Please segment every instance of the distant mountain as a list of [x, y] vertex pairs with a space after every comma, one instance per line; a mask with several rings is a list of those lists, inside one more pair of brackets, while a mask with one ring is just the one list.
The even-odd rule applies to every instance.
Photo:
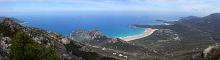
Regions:
[[[219, 41], [220, 39], [220, 28], [216, 28], [220, 26], [220, 13], [216, 13], [203, 17], [199, 17], [193, 16], [185, 17], [177, 21], [171, 22], [168, 23], [173, 24], [177, 24], [186, 26], [198, 29], [204, 32], [208, 33], [210, 33], [208, 34], [212, 36], [214, 40]], [[147, 26], [146, 24], [145, 28]], [[149, 25], [148, 27], [150, 27]]]
[[214, 40], [219, 41], [220, 41], [220, 28], [218, 28], [220, 25], [220, 13], [215, 13], [208, 16], [202, 17], [188, 17], [184, 18], [179, 21], [174, 22], [175, 24], [179, 24], [191, 27], [193, 27], [205, 32], [210, 33], [210, 34], [213, 38]]
[[[159, 30], [154, 32], [153, 34], [149, 36], [144, 38], [131, 41], [130, 42], [132, 43], [139, 44], [147, 46], [151, 48], [159, 48], [163, 51], [172, 56], [169, 57], [171, 57], [175, 60], [187, 60], [191, 59], [192, 56], [194, 56], [194, 54], [203, 54], [201, 51], [210, 46], [217, 45], [214, 43], [218, 43], [220, 35], [219, 32], [220, 32], [220, 28], [218, 28], [220, 25], [220, 13], [216, 13], [203, 17], [199, 17], [193, 16], [185, 17], [177, 21], [169, 22], [165, 22], [173, 25], [134, 25], [132, 26], [143, 28], [148, 28], [159, 29]], [[209, 59], [210, 57], [206, 58], [202, 57], [199, 58], [202, 59]], [[196, 58], [195, 60], [197, 60]], [[176, 54], [177, 53], [179, 54]]]
[[[24, 22], [26, 21], [22, 21], [15, 18], [10, 18], [12, 20], [20, 24], [26, 23]], [[5, 18], [9, 18], [8, 17], [0, 17], [0, 22], [2, 22]]]

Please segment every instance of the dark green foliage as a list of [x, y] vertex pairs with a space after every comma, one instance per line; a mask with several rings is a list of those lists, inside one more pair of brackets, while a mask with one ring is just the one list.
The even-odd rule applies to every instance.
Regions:
[[59, 58], [55, 51], [55, 48], [49, 48], [47, 52], [46, 51], [45, 60], [59, 60]]
[[25, 55], [24, 57], [24, 52], [25, 48], [24, 50], [24, 44], [25, 40], [30, 39], [30, 37], [25, 36], [27, 35], [19, 36], [23, 34], [22, 33], [18, 33], [14, 38], [14, 40], [12, 40], [11, 53], [12, 59], [14, 60], [19, 59], [20, 60], [24, 60]]
[[[0, 33], [2, 33], [4, 36], [11, 37], [19, 30], [16, 27], [20, 27], [20, 25], [9, 18], [5, 18], [2, 22], [0, 22]], [[10, 24], [12, 24], [10, 25]], [[15, 26], [17, 26], [15, 27]], [[13, 26], [12, 26], [13, 25]]]
[[210, 59], [211, 60], [216, 60], [220, 59], [220, 52], [216, 52]]
[[105, 57], [98, 54], [94, 52], [87, 52], [79, 50], [82, 46], [76, 45], [72, 40], [69, 45], [68, 43], [66, 46], [66, 47], [69, 52], [73, 52], [71, 53], [77, 56], [81, 57], [86, 60], [116, 60], [116, 59], [108, 57]]
[[4, 36], [7, 36], [12, 37], [14, 33], [15, 35], [15, 32], [11, 31], [11, 28], [6, 26], [4, 26], [0, 24], [0, 33], [3, 33]]
[[46, 52], [45, 48], [46, 50], [45, 45], [38, 45], [35, 41], [34, 43], [34, 39], [33, 41], [32, 38], [26, 34], [22, 32], [18, 32], [13, 38], [12, 42], [11, 51], [11, 56], [12, 60], [58, 60], [58, 57], [55, 52], [52, 48], [49, 48], [48, 52], [47, 50]]

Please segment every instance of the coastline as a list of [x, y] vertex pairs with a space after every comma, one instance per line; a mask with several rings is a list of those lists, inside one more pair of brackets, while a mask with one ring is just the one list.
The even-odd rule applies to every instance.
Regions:
[[159, 29], [146, 28], [145, 27], [145, 32], [141, 34], [127, 37], [121, 38], [119, 38], [125, 41], [130, 41], [142, 38], [146, 37], [150, 35], [155, 31]]
[[21, 22], [18, 24], [27, 24], [29, 22]]

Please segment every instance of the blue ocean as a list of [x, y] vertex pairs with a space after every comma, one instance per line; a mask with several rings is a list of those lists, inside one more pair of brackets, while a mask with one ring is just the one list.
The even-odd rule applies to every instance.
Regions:
[[147, 25], [154, 25], [163, 24], [159, 22], [157, 22], [153, 21], [157, 19], [173, 21], [178, 20], [180, 16], [174, 15], [156, 15], [144, 13], [117, 13], [86, 13], [88, 12], [80, 13], [75, 12], [77, 13], [72, 12], [74, 13], [45, 13], [27, 14], [18, 14], [6, 15], [23, 21], [29, 22], [26, 24], [22, 24], [25, 26], [30, 26], [39, 28], [59, 33], [63, 35], [67, 35], [68, 36], [71, 32], [76, 30], [83, 29], [87, 30], [96, 29], [100, 31], [105, 35], [109, 37], [125, 37], [135, 35], [137, 35], [142, 33], [146, 30], [139, 28], [133, 28], [130, 26], [134, 24]]

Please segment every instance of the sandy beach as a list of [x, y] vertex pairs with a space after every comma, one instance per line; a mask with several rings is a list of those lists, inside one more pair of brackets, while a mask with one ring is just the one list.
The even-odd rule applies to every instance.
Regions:
[[142, 38], [146, 37], [150, 35], [155, 31], [159, 29], [146, 28], [146, 30], [143, 34], [132, 36], [127, 37], [123, 38], [119, 38], [125, 41], [130, 41]]

